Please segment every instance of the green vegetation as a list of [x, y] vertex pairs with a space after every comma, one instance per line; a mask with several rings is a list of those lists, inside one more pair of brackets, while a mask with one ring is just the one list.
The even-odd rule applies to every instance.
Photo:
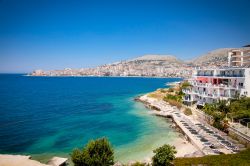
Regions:
[[168, 91], [169, 93], [162, 99], [165, 101], [169, 103], [170, 105], [175, 106], [179, 109], [183, 108], [182, 107], [182, 99], [185, 94], [182, 91], [182, 90], [191, 86], [189, 82], [186, 81], [184, 82], [178, 87], [173, 88], [169, 88]]
[[177, 166], [196, 166], [200, 165], [213, 166], [248, 166], [250, 162], [250, 149], [249, 149], [240, 152], [236, 154], [230, 154], [224, 155], [226, 154], [218, 155], [206, 156], [202, 157], [186, 158], [176, 158], [174, 161], [174, 165]]
[[113, 165], [114, 163], [114, 152], [109, 142], [106, 138], [102, 138], [95, 140], [91, 140], [82, 150], [78, 149], [73, 150], [73, 153], [71, 154], [71, 158], [75, 166], [94, 166], [92, 165], [101, 166], [106, 166]]
[[165, 89], [160, 89], [161, 94], [162, 93], [165, 93], [169, 90]]
[[153, 151], [155, 154], [152, 159], [153, 161], [153, 166], [165, 166], [172, 165], [172, 161], [174, 160], [175, 156], [175, 154], [178, 152], [176, 151], [174, 146], [171, 146], [166, 144], [161, 147], [160, 147]]
[[149, 166], [149, 164], [142, 163], [138, 162], [135, 163], [130, 165], [131, 166]]
[[237, 99], [229, 101], [230, 102], [222, 101], [217, 102], [219, 103], [210, 104], [206, 104], [203, 109], [203, 110], [205, 113], [210, 115], [213, 116], [214, 120], [213, 126], [221, 130], [222, 130], [226, 131], [227, 127], [227, 123], [228, 119], [226, 119], [226, 114], [228, 118], [232, 118], [237, 121], [238, 120], [244, 118], [250, 118], [250, 98], [246, 97], [242, 97], [242, 98]]
[[175, 106], [179, 109], [183, 108], [182, 107], [182, 104], [180, 102], [173, 100], [164, 100], [167, 101], [171, 106]]
[[190, 108], [185, 108], [184, 113], [184, 114], [188, 116], [193, 114], [192, 113], [192, 112]]
[[173, 88], [169, 88], [168, 91], [169, 92], [174, 92], [174, 95], [173, 93], [169, 94], [166, 95], [165, 99], [176, 100], [174, 101], [182, 102], [182, 97], [185, 95], [182, 91], [182, 90], [187, 88], [191, 86], [189, 82], [185, 81], [178, 87]]
[[185, 89], [192, 86], [188, 81], [184, 81], [181, 85], [181, 89]]
[[179, 96], [175, 95], [167, 94], [164, 98], [164, 100], [170, 100], [179, 101], [180, 100]]
[[244, 97], [237, 100], [232, 101], [229, 108], [229, 112], [230, 112], [229, 116], [237, 120], [239, 119], [246, 118], [250, 118], [250, 98], [248, 97]]
[[169, 88], [168, 91], [169, 92], [174, 92], [174, 89], [173, 88]]

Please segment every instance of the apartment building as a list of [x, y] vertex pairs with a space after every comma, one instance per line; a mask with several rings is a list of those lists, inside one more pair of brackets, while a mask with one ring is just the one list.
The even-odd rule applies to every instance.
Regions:
[[248, 50], [244, 51], [238, 50], [233, 50], [229, 52], [228, 53], [228, 66], [231, 67], [250, 67], [250, 51]]
[[244, 67], [244, 66], [248, 65], [248, 54], [238, 50], [233, 50], [228, 53], [228, 62], [229, 66], [227, 68], [207, 69], [198, 69], [193, 72], [192, 79], [188, 80], [192, 86], [182, 91], [185, 93], [183, 100], [185, 104], [190, 105], [197, 103], [197, 105], [202, 105], [202, 106], [206, 103], [210, 103], [217, 102], [220, 100], [227, 100], [235, 98], [239, 96], [245, 96], [250, 97], [250, 68]]

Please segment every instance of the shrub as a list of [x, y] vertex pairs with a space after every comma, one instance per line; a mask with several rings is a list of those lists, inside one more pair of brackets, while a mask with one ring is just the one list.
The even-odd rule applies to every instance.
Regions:
[[220, 123], [222, 122], [215, 121], [213, 124], [213, 128], [214, 127], [220, 130], [224, 130], [224, 126]]
[[181, 89], [184, 89], [191, 86], [191, 85], [188, 81], [184, 81], [181, 85]]
[[171, 106], [175, 106], [179, 109], [183, 108], [182, 107], [182, 104], [179, 102], [174, 100], [168, 99], [169, 100], [164, 100], [167, 101]]
[[167, 91], [164, 89], [160, 89], [161, 94], [162, 93], [166, 93]]
[[166, 100], [168, 100], [168, 99], [177, 101], [178, 100], [177, 96], [172, 95], [168, 94], [165, 96]]
[[177, 166], [183, 165], [187, 166], [187, 165], [191, 166], [195, 165], [196, 166], [200, 165], [205, 166], [215, 166], [213, 165], [220, 166], [245, 166], [249, 165], [250, 161], [250, 157], [249, 159], [250, 153], [250, 149], [246, 149], [246, 150], [240, 152], [236, 154], [232, 154], [212, 155], [208, 155], [203, 157], [181, 158], [177, 158], [174, 160], [174, 164]]
[[190, 116], [188, 115], [192, 115], [192, 112], [190, 108], [185, 108], [184, 113], [184, 114]]
[[91, 166], [95, 165], [100, 166], [106, 166], [113, 165], [114, 163], [114, 152], [109, 142], [106, 138], [100, 138], [102, 139], [92, 140], [82, 149], [84, 150], [75, 149], [71, 155], [71, 158], [75, 166]]
[[132, 166], [149, 166], [149, 164], [141, 163], [142, 162], [137, 162], [131, 165]]
[[163, 166], [172, 165], [172, 161], [174, 160], [175, 156], [175, 154], [178, 152], [176, 151], [174, 146], [171, 146], [166, 144], [161, 147], [160, 147], [153, 151], [155, 154], [152, 159], [153, 159], [153, 166]]
[[148, 94], [148, 97], [154, 98], [158, 98], [159, 96], [159, 95], [155, 93], [152, 93]]
[[169, 92], [174, 92], [174, 89], [173, 88], [169, 88], [168, 91]]

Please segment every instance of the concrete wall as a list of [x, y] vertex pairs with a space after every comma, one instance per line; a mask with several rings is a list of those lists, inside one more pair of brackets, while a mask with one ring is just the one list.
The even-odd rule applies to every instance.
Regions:
[[230, 127], [228, 129], [229, 132], [228, 135], [237, 140], [241, 143], [243, 144], [248, 148], [250, 148], [250, 138], [248, 137], [247, 137], [236, 130]]

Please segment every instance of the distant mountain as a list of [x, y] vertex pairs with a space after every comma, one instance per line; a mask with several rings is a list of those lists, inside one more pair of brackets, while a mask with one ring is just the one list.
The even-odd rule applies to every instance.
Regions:
[[128, 61], [167, 61], [173, 63], [182, 63], [184, 62], [180, 60], [175, 57], [176, 56], [170, 55], [146, 55], [142, 56], [135, 58], [131, 60]]
[[194, 59], [190, 62], [196, 66], [210, 65], [214, 65], [217, 66], [217, 64], [222, 66], [226, 65], [227, 61], [228, 51], [229, 51], [234, 48], [220, 48], [222, 49], [217, 49], [209, 52], [200, 56], [195, 59]]
[[227, 66], [228, 60], [227, 62], [228, 51], [235, 49], [239, 49], [245, 51], [250, 51], [250, 47], [245, 47], [241, 48], [223, 48], [211, 51], [190, 61], [186, 62], [179, 59], [172, 55], [146, 55], [142, 56], [132, 59], [118, 62], [109, 64], [102, 65], [95, 68], [90, 68], [74, 69], [66, 68], [62, 70], [58, 70], [46, 71], [38, 70], [34, 71], [31, 75], [37, 76], [41, 75], [50, 76], [138, 76], [161, 77], [187, 77], [191, 76], [192, 70], [196, 67], [203, 67], [207, 68], [220, 67]]

